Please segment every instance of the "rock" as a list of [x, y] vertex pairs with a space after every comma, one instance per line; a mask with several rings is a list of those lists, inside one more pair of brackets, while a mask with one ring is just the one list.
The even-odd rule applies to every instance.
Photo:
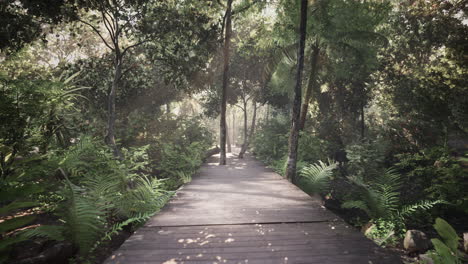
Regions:
[[463, 234], [464, 243], [463, 246], [464, 244], [464, 249], [467, 254], [468, 252], [468, 232], [464, 233]]
[[429, 254], [423, 254], [419, 255], [419, 257], [420, 263], [429, 264], [434, 264], [434, 262], [432, 258], [431, 258]]
[[427, 251], [430, 247], [431, 245], [430, 241], [424, 233], [420, 231], [416, 230], [408, 230], [405, 235], [405, 237], [403, 243], [405, 249], [409, 252], [423, 252]]

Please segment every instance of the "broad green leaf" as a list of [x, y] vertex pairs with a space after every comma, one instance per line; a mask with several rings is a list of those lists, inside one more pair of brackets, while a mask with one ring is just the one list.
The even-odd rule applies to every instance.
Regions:
[[458, 247], [458, 242], [459, 238], [455, 230], [444, 220], [440, 218], [437, 218], [434, 227], [439, 235], [440, 235], [443, 241], [452, 251], [456, 252], [456, 251]]
[[453, 253], [448, 246], [438, 239], [431, 239], [431, 241], [434, 246], [437, 255], [435, 259], [436, 263], [445, 264], [457, 264], [457, 257], [453, 255]]

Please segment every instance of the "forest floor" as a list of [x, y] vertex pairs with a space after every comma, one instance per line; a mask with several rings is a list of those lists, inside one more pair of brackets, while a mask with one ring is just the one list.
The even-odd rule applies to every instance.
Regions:
[[384, 263], [401, 263], [398, 257], [386, 250], [379, 247], [322, 205], [321, 201], [314, 199], [250, 156], [239, 160], [233, 155], [229, 155], [227, 166], [217, 166], [217, 155], [203, 165], [198, 174], [194, 176], [192, 182], [180, 189], [169, 203], [143, 227], [139, 229], [116, 251], [104, 263], [205, 263], [209, 262], [226, 263]]

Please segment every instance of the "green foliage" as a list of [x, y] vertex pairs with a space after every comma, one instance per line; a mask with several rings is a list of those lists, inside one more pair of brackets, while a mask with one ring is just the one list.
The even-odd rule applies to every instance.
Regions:
[[346, 200], [342, 205], [343, 208], [357, 208], [363, 210], [373, 219], [382, 218], [389, 218], [395, 215], [399, 206], [399, 190], [401, 183], [401, 176], [393, 170], [390, 169], [376, 177], [373, 181], [369, 182], [370, 181], [365, 182], [360, 176], [352, 176], [348, 178], [357, 188], [357, 200]]
[[302, 180], [306, 182], [307, 188], [310, 192], [315, 193], [322, 193], [328, 191], [330, 186], [330, 181], [333, 174], [333, 170], [337, 167], [336, 162], [330, 161], [327, 164], [321, 161], [317, 163], [306, 166], [300, 171], [300, 175], [302, 176]]
[[[63, 200], [55, 211], [64, 225], [44, 225], [32, 230], [25, 232], [22, 236], [27, 238], [40, 237], [56, 240], [68, 240], [79, 249], [81, 255], [88, 254], [93, 248], [95, 244], [106, 232], [110, 227], [115, 233], [117, 229], [108, 226], [112, 221], [117, 221], [116, 225], [133, 222], [155, 212], [165, 204], [171, 193], [162, 190], [160, 181], [146, 177], [144, 173], [148, 171], [148, 161], [147, 146], [123, 151], [125, 159], [121, 161], [114, 158], [110, 149], [98, 142], [88, 137], [82, 137], [79, 142], [63, 152], [53, 153], [49, 159], [51, 163], [58, 164], [58, 172], [63, 178], [64, 186], [59, 192]], [[128, 222], [128, 218], [133, 220]]]
[[288, 122], [286, 118], [281, 116], [277, 118], [273, 118], [268, 122], [259, 124], [259, 125], [252, 143], [253, 149], [253, 154], [258, 158], [268, 164], [273, 161], [282, 159], [287, 152], [287, 144]]
[[372, 220], [372, 225], [369, 230], [366, 234], [367, 237], [371, 239], [376, 243], [381, 246], [391, 246], [395, 245], [398, 241], [398, 239], [402, 238], [406, 228], [402, 222], [386, 219], [380, 218]]
[[349, 196], [358, 198], [345, 201], [342, 205], [343, 208], [357, 208], [364, 211], [373, 219], [383, 218], [386, 219], [398, 219], [403, 220], [418, 210], [427, 210], [438, 204], [445, 202], [441, 200], [429, 201], [420, 201], [414, 204], [402, 206], [400, 202], [401, 175], [397, 173], [394, 169], [388, 169], [386, 172], [378, 175], [373, 179], [365, 182], [360, 176], [353, 176], [348, 178], [357, 188], [354, 193]]
[[0, 242], [0, 255], [6, 255], [11, 248], [11, 246], [27, 239], [27, 237], [21, 235], [14, 231], [19, 228], [21, 228], [29, 224], [35, 220], [36, 216], [30, 213], [22, 216], [16, 214], [19, 210], [23, 210], [39, 206], [39, 202], [34, 200], [35, 195], [44, 191], [43, 187], [37, 184], [26, 184], [16, 181], [11, 181], [11, 178], [10, 181], [0, 180], [0, 188], [2, 191], [0, 195], [0, 215], [5, 216], [11, 216], [11, 218], [5, 218], [0, 224], [0, 237], [2, 238]]
[[346, 167], [350, 175], [356, 175], [364, 179], [371, 177], [380, 173], [381, 169], [384, 165], [385, 156], [387, 147], [385, 142], [379, 141], [363, 142], [359, 144], [351, 144], [345, 147], [347, 161]]
[[[402, 194], [407, 200], [415, 200], [427, 197], [431, 199], [444, 200], [448, 202], [456, 209], [462, 212], [468, 212], [468, 199], [465, 194], [468, 187], [467, 182], [468, 177], [466, 171], [460, 165], [459, 161], [450, 155], [448, 149], [441, 147], [432, 147], [434, 148], [424, 149], [417, 153], [405, 153], [397, 155], [398, 161], [396, 164], [396, 168], [405, 173], [404, 182], [404, 186]], [[449, 211], [451, 207], [448, 207], [439, 212]]]
[[431, 254], [431, 258], [433, 259], [436, 264], [462, 264], [461, 254], [458, 249], [459, 241], [460, 239], [454, 229], [444, 220], [440, 218], [437, 218], [434, 227], [441, 238], [441, 240], [437, 238], [431, 239], [431, 241], [434, 246], [435, 252]]

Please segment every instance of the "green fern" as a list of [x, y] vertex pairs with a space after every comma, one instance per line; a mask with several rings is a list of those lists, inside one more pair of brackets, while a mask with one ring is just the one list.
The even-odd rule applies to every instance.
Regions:
[[105, 220], [103, 212], [100, 208], [96, 207], [96, 204], [83, 194], [83, 189], [73, 184], [69, 180], [65, 180], [67, 187], [64, 193], [67, 198], [67, 206], [64, 218], [66, 229], [70, 236], [72, 242], [79, 247], [80, 254], [86, 254], [90, 249], [103, 231]]
[[437, 204], [444, 203], [440, 200], [432, 201], [421, 201], [415, 204], [402, 206], [399, 198], [400, 194], [399, 190], [401, 186], [401, 175], [392, 169], [388, 169], [385, 173], [381, 174], [377, 177], [365, 184], [361, 177], [348, 177], [348, 179], [353, 185], [357, 187], [357, 199], [345, 201], [342, 205], [343, 208], [355, 208], [360, 209], [367, 213], [370, 218], [375, 219], [392, 219], [399, 218], [403, 219], [410, 216], [419, 210], [428, 210]]
[[300, 174], [306, 182], [312, 193], [320, 193], [329, 190], [330, 179], [332, 175], [332, 171], [336, 168], [336, 163], [331, 161], [327, 164], [321, 161], [317, 163], [306, 166], [301, 170]]
[[66, 228], [65, 226], [53, 225], [43, 225], [34, 229], [28, 230], [22, 233], [21, 236], [23, 236], [30, 239], [36, 237], [42, 237], [47, 238], [52, 240], [61, 241], [65, 240]]
[[434, 206], [438, 204], [442, 204], [446, 203], [446, 202], [442, 200], [438, 200], [432, 201], [423, 200], [411, 205], [406, 205], [402, 207], [398, 213], [403, 218], [410, 216], [416, 212], [416, 211], [423, 210], [428, 210], [430, 209]]

